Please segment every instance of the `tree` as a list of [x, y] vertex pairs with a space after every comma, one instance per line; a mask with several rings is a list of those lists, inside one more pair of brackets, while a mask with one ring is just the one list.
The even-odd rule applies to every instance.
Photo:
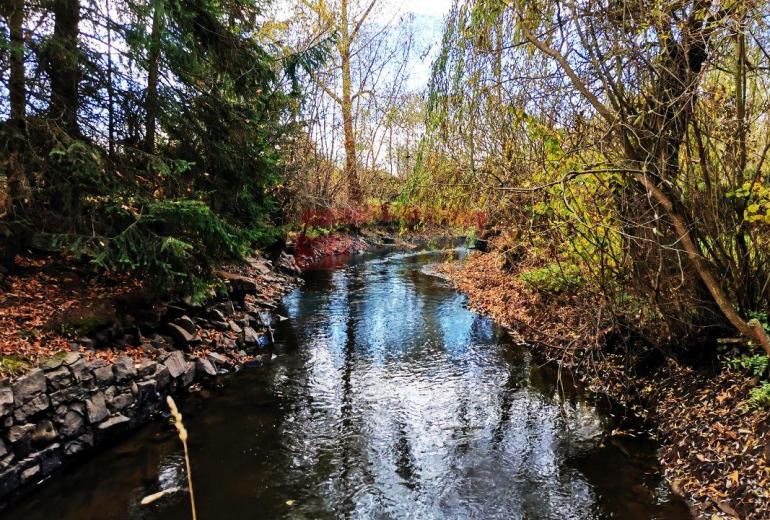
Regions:
[[53, 35], [49, 43], [49, 50], [48, 73], [51, 84], [50, 99], [50, 114], [53, 119], [60, 121], [62, 128], [74, 135], [80, 133], [77, 119], [79, 103], [78, 88], [80, 82], [79, 53], [79, 40], [80, 0], [58, 0], [53, 3], [54, 28]]

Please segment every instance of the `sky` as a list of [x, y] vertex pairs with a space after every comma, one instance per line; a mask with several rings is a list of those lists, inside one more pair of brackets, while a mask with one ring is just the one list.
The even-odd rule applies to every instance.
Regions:
[[431, 65], [438, 52], [443, 30], [444, 18], [449, 12], [454, 0], [394, 0], [390, 2], [385, 1], [382, 11], [379, 15], [384, 20], [375, 20], [386, 22], [402, 14], [410, 13], [415, 15], [416, 36], [421, 41], [421, 45], [431, 48], [429, 53], [423, 58], [416, 56], [412, 58], [414, 62], [411, 67], [411, 76], [408, 83], [411, 90], [419, 90], [429, 82], [431, 74]]

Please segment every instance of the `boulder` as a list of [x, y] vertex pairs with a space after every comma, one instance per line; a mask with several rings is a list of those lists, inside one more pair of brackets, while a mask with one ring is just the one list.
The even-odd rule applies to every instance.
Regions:
[[241, 334], [243, 331], [242, 327], [237, 324], [237, 323], [233, 321], [229, 321], [228, 323], [230, 330], [236, 333], [237, 334]]
[[154, 401], [157, 396], [157, 384], [155, 380], [140, 381], [137, 386], [137, 396], [136, 398], [139, 403], [144, 403]]
[[130, 422], [129, 418], [121, 414], [110, 417], [110, 418], [99, 424], [97, 428], [102, 432], [110, 432], [121, 429], [123, 427], [127, 426]]
[[4, 498], [17, 489], [20, 483], [19, 469], [14, 466], [4, 471], [0, 472], [0, 499]]
[[71, 386], [57, 391], [50, 394], [51, 405], [55, 407], [63, 403], [68, 403], [76, 399], [81, 399], [88, 392], [79, 386]]
[[155, 381], [158, 389], [161, 390], [165, 388], [169, 384], [171, 380], [170, 374], [168, 368], [164, 365], [160, 365], [154, 376]]
[[174, 379], [181, 377], [187, 370], [187, 362], [182, 351], [174, 351], [168, 356], [164, 362], [165, 367], [167, 368], [170, 376]]
[[23, 404], [37, 394], [46, 390], [46, 379], [43, 370], [39, 369], [35, 369], [26, 375], [20, 378], [13, 386], [13, 392], [15, 400], [17, 404]]
[[156, 372], [158, 366], [157, 362], [150, 360], [143, 360], [136, 365], [136, 370], [138, 378], [144, 378]]
[[122, 355], [116, 362], [113, 367], [113, 371], [115, 376], [115, 381], [118, 383], [122, 383], [131, 380], [136, 377], [137, 373], [133, 359]]
[[197, 333], [198, 327], [192, 319], [189, 316], [185, 315], [180, 317], [173, 321], [173, 324], [184, 329], [188, 333], [193, 336]]
[[209, 377], [214, 377], [218, 374], [213, 364], [206, 358], [198, 358], [196, 361], [196, 370], [202, 374]]
[[109, 386], [113, 382], [115, 378], [115, 374], [111, 366], [106, 365], [97, 368], [93, 370], [94, 379], [97, 385], [102, 388]]
[[72, 377], [69, 369], [65, 366], [61, 366], [58, 368], [50, 371], [46, 373], [46, 378], [51, 389], [56, 390], [72, 385]]
[[208, 308], [207, 314], [207, 318], [213, 322], [226, 322], [227, 318], [223, 312], [217, 308]]
[[[76, 355], [78, 356], [77, 360], [68, 365], [72, 373], [75, 380], [80, 383], [87, 383], [93, 380], [93, 375], [89, 369], [87, 364], [84, 360], [79, 357], [79, 354]], [[66, 359], [65, 362], [66, 365]]]
[[214, 352], [207, 353], [207, 358], [213, 365], [218, 366], [224, 366], [228, 364], [228, 360], [222, 355], [218, 353]]
[[109, 401], [109, 406], [115, 411], [121, 411], [133, 404], [135, 400], [134, 395], [130, 392], [127, 392], [116, 395]]
[[94, 445], [94, 439], [93, 434], [89, 433], [85, 433], [76, 439], [65, 444], [63, 452], [67, 456], [74, 455], [81, 452], [86, 449]]
[[83, 430], [84, 424], [84, 419], [82, 415], [71, 408], [63, 417], [59, 426], [59, 432], [61, 436], [66, 438], [75, 436]]
[[62, 366], [64, 361], [63, 356], [57, 355], [47, 359], [45, 362], [40, 365], [43, 370], [46, 371], [54, 370]]
[[259, 336], [253, 328], [249, 327], [244, 327], [242, 335], [242, 339], [245, 344], [249, 346], [254, 346], [259, 344]]
[[71, 351], [65, 354], [63, 359], [63, 363], [68, 366], [72, 366], [83, 358], [80, 353]]
[[300, 274], [301, 270], [298, 265], [294, 256], [288, 254], [284, 251], [282, 251], [278, 260], [277, 266], [280, 270], [292, 275]]
[[195, 343], [200, 341], [198, 337], [175, 323], [170, 323], [166, 325], [166, 330], [173, 339], [175, 344], [181, 348], [186, 348]]
[[17, 423], [22, 423], [29, 417], [45, 410], [49, 408], [50, 402], [48, 395], [44, 393], [41, 393], [36, 395], [20, 406], [14, 411], [14, 418]]
[[86, 402], [86, 410], [88, 419], [91, 424], [98, 423], [110, 415], [108, 410], [104, 393], [100, 391], [93, 394]]

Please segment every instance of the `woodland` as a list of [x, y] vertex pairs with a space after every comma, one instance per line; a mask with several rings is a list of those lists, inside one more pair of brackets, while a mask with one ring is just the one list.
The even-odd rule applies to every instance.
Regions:
[[[36, 255], [53, 255], [97, 276], [146, 281], [158, 295], [205, 299], [222, 264], [241, 262], [256, 250], [276, 254], [292, 243], [385, 226], [403, 236], [440, 230], [471, 237], [486, 253], [473, 253], [467, 264], [444, 267], [475, 306], [508, 324], [553, 357], [591, 372], [595, 388], [616, 385], [633, 394], [637, 379], [675, 362], [676, 390], [651, 398], [670, 414], [693, 377], [725, 407], [719, 423], [747, 429], [751, 449], [714, 470], [693, 459], [682, 481], [685, 496], [709, 496], [721, 515], [759, 518], [770, 476], [770, 375], [770, 8], [761, 0], [456, 0], [436, 28], [436, 42], [426, 38], [418, 15], [389, 15], [386, 0], [3, 0], [0, 10], [0, 295], [17, 269]], [[13, 355], [23, 338], [15, 330], [3, 336], [3, 355]], [[750, 467], [752, 485], [738, 483], [732, 472]], [[688, 410], [688, 428], [698, 429], [698, 413]], [[719, 499], [702, 488], [719, 480]]]

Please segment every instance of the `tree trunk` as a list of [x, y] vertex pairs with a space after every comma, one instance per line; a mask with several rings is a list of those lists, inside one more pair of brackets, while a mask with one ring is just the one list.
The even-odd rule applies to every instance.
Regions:
[[54, 24], [54, 31], [51, 43], [52, 47], [48, 70], [51, 86], [50, 114], [52, 118], [59, 120], [63, 129], [73, 135], [79, 135], [79, 129], [77, 120], [79, 107], [78, 88], [80, 79], [78, 42], [80, 13], [80, 0], [58, 0], [53, 2]]
[[358, 176], [357, 166], [356, 143], [353, 116], [352, 83], [350, 60], [351, 56], [350, 49], [350, 33], [348, 23], [348, 5], [347, 0], [341, 0], [341, 20], [340, 24], [341, 32], [339, 48], [341, 59], [342, 89], [341, 106], [343, 122], [345, 156], [345, 168], [344, 173], [348, 183], [349, 196], [352, 203], [360, 203], [362, 198], [361, 188]]
[[161, 0], [155, 0], [154, 7], [150, 45], [148, 63], [148, 76], [146, 98], [146, 117], [145, 140], [144, 147], [146, 152], [154, 154], [156, 137], [156, 124], [158, 112], [158, 91], [159, 71], [160, 49], [160, 33], [162, 29], [163, 5]]
[[10, 36], [10, 74], [9, 87], [10, 109], [10, 119], [17, 122], [21, 122], [25, 118], [26, 102], [26, 92], [24, 62], [24, 45], [23, 32], [24, 10], [24, 0], [10, 0], [9, 26]]

